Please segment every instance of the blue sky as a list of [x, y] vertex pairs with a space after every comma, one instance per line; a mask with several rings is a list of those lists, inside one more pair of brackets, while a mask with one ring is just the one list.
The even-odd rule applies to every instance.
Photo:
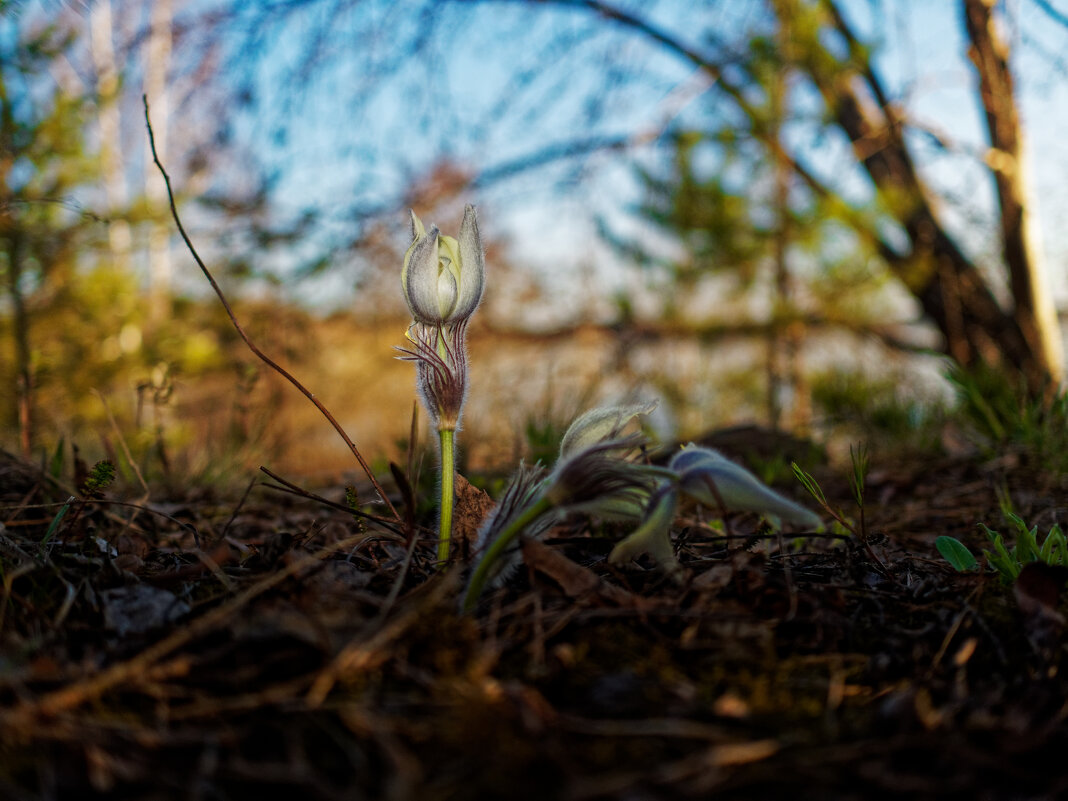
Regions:
[[[615, 137], [654, 132], [731, 113], [688, 64], [633, 33], [576, 9], [512, 2], [428, 2], [424, 0], [315, 0], [286, 15], [263, 3], [233, 4], [228, 0], [177, 4], [180, 19], [214, 7], [239, 9], [238, 22], [263, 14], [254, 49], [248, 37], [229, 35], [222, 77], [235, 83], [250, 78], [259, 100], [252, 108], [224, 108], [239, 144], [280, 175], [273, 200], [281, 214], [312, 208], [325, 214], [324, 234], [339, 242], [360, 233], [359, 211], [383, 210], [403, 238], [405, 188], [435, 161], [446, 157], [476, 173], [536, 152], [549, 145], [595, 136]], [[985, 142], [955, 0], [843, 0], [856, 27], [876, 45], [879, 70], [909, 116], [951, 139], [955, 149], [939, 151], [919, 134], [912, 139], [926, 176], [940, 193], [961, 204], [945, 203], [941, 209], [967, 250], [982, 253], [996, 247], [991, 180], [975, 159]], [[641, 199], [633, 165], [657, 163], [659, 151], [647, 145], [560, 163], [479, 189], [470, 199], [483, 207], [483, 226], [492, 237], [512, 240], [514, 256], [538, 275], [566, 279], [584, 269], [607, 288], [622, 274], [617, 257], [597, 240], [593, 221], [599, 216], [624, 229], [634, 224], [627, 210]], [[1061, 304], [1068, 305], [1068, 188], [1068, 147], [1062, 134], [1068, 114], [1068, 28], [1053, 22], [1033, 0], [1009, 0], [1006, 5], [1045, 253]], [[758, 0], [620, 2], [693, 47], [708, 48], [707, 33], [725, 42], [744, 42], [746, 32], [767, 24], [765, 6]], [[847, 146], [838, 136], [820, 136], [816, 126], [796, 125], [795, 146], [808, 161], [840, 177], [860, 196], [869, 191], [865, 179], [841, 157]], [[341, 270], [311, 297], [341, 298], [353, 280], [352, 265], [339, 258]], [[118, 13], [143, 17], [144, 0], [112, 0]], [[432, 25], [423, 24], [424, 13], [436, 14]]]
[[[285, 169], [279, 196], [283, 205], [341, 210], [331, 230], [345, 232], [349, 204], [373, 207], [398, 202], [406, 183], [435, 159], [446, 155], [477, 171], [532, 153], [551, 143], [594, 134], [614, 135], [660, 128], [680, 89], [695, 81], [693, 68], [630, 34], [574, 11], [510, 3], [442, 4], [440, 28], [434, 28], [423, 55], [378, 80], [367, 77], [418, 37], [418, 19], [404, 17], [406, 4], [414, 14], [421, 4], [370, 2], [329, 21], [330, 35], [315, 76], [294, 93], [290, 75], [310, 34], [323, 24], [321, 17], [297, 17], [267, 41], [271, 52], [258, 74], [263, 100], [248, 130], [254, 150]], [[846, 2], [856, 26], [878, 42], [878, 64], [892, 92], [917, 120], [951, 139], [960, 150], [942, 152], [913, 137], [926, 175], [939, 190], [964, 202], [964, 214], [944, 205], [943, 212], [971, 252], [987, 250], [995, 246], [992, 185], [974, 158], [985, 142], [955, 1]], [[635, 148], [625, 160], [612, 155], [594, 156], [576, 180], [566, 178], [574, 162], [527, 174], [479, 193], [474, 199], [487, 208], [483, 224], [508, 232], [522, 258], [539, 272], [573, 271], [578, 261], [601, 263], [614, 257], [595, 242], [592, 220], [596, 213], [623, 222], [625, 207], [640, 198], [629, 159], [651, 160], [649, 149]], [[1029, 0], [1008, 3], [1021, 99], [1046, 254], [1061, 303], [1068, 302], [1064, 277], [1068, 243], [1062, 233], [1068, 216], [1068, 149], [1062, 136], [1068, 105], [1068, 80], [1051, 63], [1068, 36]], [[700, 13], [692, 2], [646, 4], [652, 20], [697, 47], [706, 28], [726, 40], [739, 39], [743, 27], [761, 24], [762, 10], [759, 2], [708, 3]], [[605, 70], [641, 76], [641, 83], [615, 91], [600, 118], [587, 117], [583, 104], [603, 93]], [[708, 112], [700, 95], [679, 113], [680, 121]], [[273, 115], [284, 115], [288, 134], [281, 144], [272, 136]], [[550, 36], [573, 37], [565, 52], [548, 51]], [[587, 58], [616, 46], [617, 63]], [[808, 158], [819, 164], [825, 143], [809, 144]], [[531, 78], [519, 92], [508, 90], [518, 74]]]

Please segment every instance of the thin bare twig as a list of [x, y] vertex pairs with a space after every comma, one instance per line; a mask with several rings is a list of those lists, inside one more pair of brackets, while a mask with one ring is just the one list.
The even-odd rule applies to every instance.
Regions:
[[139, 502], [143, 503], [147, 502], [151, 495], [148, 485], [138, 465], [131, 452], [124, 436], [112, 412], [105, 396], [95, 388], [91, 390], [100, 400], [106, 414], [109, 423], [115, 435], [131, 469], [134, 473], [144, 492]]
[[322, 505], [377, 523], [402, 538], [408, 539], [403, 530], [396, 527], [393, 521], [386, 518], [364, 512], [336, 502], [305, 489], [281, 477], [262, 465], [260, 470], [280, 485], [274, 485], [266, 483], [262, 485], [266, 488], [287, 493], [312, 500]]
[[[122, 507], [153, 515], [167, 519], [192, 535], [200, 548], [200, 533], [194, 525], [182, 521], [169, 514], [141, 503], [129, 502], [112, 499], [100, 498], [76, 498], [76, 503], [81, 506]], [[6, 506], [0, 507], [0, 512], [11, 511], [20, 512], [27, 509], [52, 509], [65, 506], [72, 501], [59, 501], [55, 502], [34, 504], [21, 504], [17, 506]], [[134, 522], [125, 520], [115, 515], [109, 515], [111, 519], [126, 526], [132, 526]], [[12, 527], [20, 523], [9, 519], [3, 523], [6, 527]]]
[[220, 540], [225, 539], [231, 526], [236, 519], [240, 511], [244, 505], [252, 489], [257, 484], [255, 475], [249, 482], [240, 500], [233, 510], [231, 515], [224, 527], [220, 535]]
[[179, 217], [169, 175], [158, 157], [153, 130], [150, 120], [147, 96], [142, 95], [146, 125], [154, 163], [162, 175], [165, 182], [172, 217], [187, 248], [223, 305], [236, 331], [251, 351], [266, 364], [287, 380], [309, 399], [324, 416], [347, 445], [379, 496], [395, 519], [400, 520], [400, 517], [355, 444], [330, 412], [315, 395], [285, 369], [261, 351], [248, 336], [237, 319], [227, 299], [189, 237]]
[[379, 619], [384, 620], [393, 607], [403, 587], [405, 579], [409, 571], [415, 549], [420, 539], [412, 531], [403, 561], [391, 588], [378, 614]]

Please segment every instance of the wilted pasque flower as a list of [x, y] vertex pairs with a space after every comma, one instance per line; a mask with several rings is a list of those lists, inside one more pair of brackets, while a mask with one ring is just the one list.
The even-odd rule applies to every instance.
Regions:
[[609, 562], [619, 564], [642, 553], [649, 553], [666, 572], [676, 574], [680, 569], [670, 544], [670, 529], [681, 493], [709, 508], [720, 512], [751, 511], [763, 514], [774, 527], [780, 528], [784, 522], [813, 529], [822, 529], [822, 522], [816, 514], [772, 490], [742, 466], [725, 458], [716, 451], [691, 444], [674, 454], [667, 467], [674, 475], [674, 481], [663, 486], [654, 494], [646, 512], [646, 517], [638, 529], [618, 544], [609, 555]]
[[[545, 471], [542, 466], [521, 464], [511, 478], [497, 504], [484, 521], [477, 534], [476, 552], [483, 553], [526, 512], [538, 501], [544, 481]], [[494, 563], [488, 566], [487, 579], [491, 586], [496, 586], [507, 579], [519, 562], [520, 547], [518, 538], [514, 538], [506, 546]], [[543, 513], [529, 516], [522, 532], [527, 538], [539, 539], [559, 518], [558, 510], [548, 509]]]
[[584, 413], [573, 421], [562, 438], [560, 448], [561, 459], [571, 455], [586, 447], [599, 444], [605, 441], [619, 438], [629, 421], [638, 416], [652, 412], [658, 406], [656, 401], [637, 404], [595, 408]]
[[775, 528], [781, 528], [783, 522], [814, 529], [823, 525], [818, 515], [769, 488], [748, 470], [711, 449], [689, 444], [673, 456], [668, 467], [679, 475], [680, 491], [709, 508], [718, 509], [722, 506], [722, 511], [751, 511], [764, 515]]
[[478, 539], [482, 557], [471, 577], [463, 602], [465, 611], [473, 607], [486, 583], [502, 581], [517, 564], [518, 536], [539, 537], [558, 519], [567, 513], [580, 512], [605, 517], [631, 519], [640, 518], [659, 482], [671, 473], [663, 469], [631, 460], [626, 456], [646, 441], [639, 435], [626, 436], [623, 432], [630, 420], [655, 408], [655, 403], [600, 408], [584, 413], [573, 422], [562, 439], [559, 458], [552, 472], [543, 478], [541, 472], [522, 467], [513, 478], [495, 514], [484, 525]]
[[545, 493], [556, 506], [610, 517], [629, 516], [628, 512], [640, 508], [657, 481], [656, 474], [661, 471], [625, 458], [626, 454], [647, 441], [640, 435], [625, 436], [623, 432], [632, 418], [652, 412], [658, 404], [654, 401], [640, 404], [596, 408], [581, 415], [572, 422], [561, 440], [559, 460], [547, 480]]
[[408, 306], [415, 322], [431, 325], [456, 324], [470, 317], [481, 301], [485, 280], [484, 254], [479, 232], [475, 207], [466, 205], [458, 239], [441, 234], [435, 225], [427, 232], [417, 216], [411, 212], [411, 228], [413, 240], [405, 255], [402, 276], [402, 284]]

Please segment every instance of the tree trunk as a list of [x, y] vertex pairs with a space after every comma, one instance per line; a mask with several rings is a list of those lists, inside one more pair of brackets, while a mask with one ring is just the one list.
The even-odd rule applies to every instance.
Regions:
[[[794, 354], [784, 334], [784, 317], [790, 306], [790, 278], [787, 256], [790, 235], [789, 174], [781, 159], [774, 158], [774, 192], [773, 203], [777, 221], [772, 244], [774, 273], [772, 287], [771, 323], [769, 327], [768, 356], [768, 401], [769, 423], [773, 429], [781, 429], [785, 391]], [[769, 136], [778, 141], [781, 133], [786, 78], [784, 70], [772, 78], [769, 88], [771, 111]]]
[[[156, 147], [160, 159], [166, 164], [170, 109], [167, 76], [171, 56], [173, 9], [172, 0], [155, 0], [151, 7], [150, 28], [144, 62], [144, 92], [150, 103]], [[149, 224], [148, 245], [150, 290], [149, 307], [149, 318], [156, 326], [170, 317], [172, 295], [173, 273], [170, 249], [170, 229], [165, 185], [154, 170], [145, 170], [145, 191], [152, 219]], [[151, 163], [151, 151], [146, 144], [146, 163]]]
[[[884, 246], [883, 253], [893, 271], [920, 302], [926, 316], [934, 322], [945, 338], [946, 352], [965, 368], [985, 364], [1005, 371], [1022, 372], [1033, 392], [1044, 389], [1055, 370], [1044, 351], [1025, 332], [1016, 316], [1003, 310], [975, 264], [967, 258], [939, 223], [905, 143], [902, 120], [885, 95], [870, 60], [858, 65], [838, 62], [830, 70], [827, 65], [831, 55], [816, 38], [807, 44], [806, 71], [820, 91], [835, 120], [851, 140], [856, 157], [870, 177], [883, 203], [909, 236], [910, 252], [902, 254]], [[824, 0], [837, 28], [851, 45], [859, 44], [832, 0]], [[785, 22], [802, 14], [797, 0], [773, 0], [778, 16]]]
[[33, 439], [33, 380], [29, 328], [29, 317], [22, 289], [22, 234], [12, 225], [8, 238], [8, 290], [12, 304], [12, 319], [13, 331], [16, 401], [16, 414], [18, 426], [20, 452], [24, 459], [30, 459], [32, 455]]
[[[769, 376], [774, 396], [771, 424], [774, 429], [782, 426], [784, 398], [789, 398], [789, 428], [795, 431], [805, 431], [810, 421], [810, 406], [802, 362], [803, 323], [796, 319], [796, 308], [794, 304], [794, 282], [789, 263], [789, 247], [793, 234], [793, 221], [789, 198], [792, 173], [782, 141], [782, 126], [787, 116], [788, 66], [784, 66], [772, 80], [770, 91], [771, 115], [768, 137], [777, 145], [770, 149], [769, 156], [773, 159], [774, 179], [774, 204], [777, 223], [774, 239], [774, 302], [776, 319], [772, 328], [774, 335], [771, 345], [773, 353]], [[780, 24], [777, 34], [777, 45], [784, 50], [790, 47], [786, 26]]]
[[12, 307], [12, 333], [14, 349], [15, 416], [19, 433], [19, 448], [23, 457], [29, 459], [32, 454], [32, 414], [33, 382], [29, 330], [29, 319], [22, 287], [22, 266], [23, 235], [13, 211], [14, 204], [10, 191], [10, 174], [15, 162], [15, 140], [17, 127], [4, 75], [0, 74], [0, 239], [6, 246], [6, 268], [7, 287]]
[[1064, 378], [1063, 351], [1053, 298], [1041, 260], [1041, 251], [1033, 226], [1033, 214], [1029, 213], [1026, 160], [1013, 80], [1008, 61], [1008, 47], [994, 23], [992, 0], [964, 0], [962, 6], [965, 27], [971, 44], [969, 55], [979, 76], [980, 94], [991, 145], [986, 162], [993, 175], [998, 196], [1004, 262], [1009, 273], [1015, 319], [1033, 351], [1041, 355], [1051, 377], [1058, 382]]
[[99, 0], [91, 6], [90, 19], [91, 51], [97, 82], [98, 123], [100, 132], [100, 157], [109, 216], [108, 232], [110, 253], [115, 266], [122, 271], [128, 270], [132, 239], [129, 223], [116, 215], [125, 214], [127, 201], [121, 142], [121, 118], [118, 104], [119, 80], [114, 48], [111, 0]]

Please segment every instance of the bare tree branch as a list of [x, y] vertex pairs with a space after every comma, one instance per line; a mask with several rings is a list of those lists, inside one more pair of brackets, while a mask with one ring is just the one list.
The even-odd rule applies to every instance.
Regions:
[[1049, 0], [1031, 0], [1036, 5], [1052, 19], [1056, 22], [1067, 27], [1068, 27], [1068, 15], [1061, 11], [1055, 8]]
[[1013, 79], [1008, 60], [1008, 47], [997, 30], [991, 0], [963, 0], [964, 25], [970, 42], [969, 55], [979, 77], [980, 95], [991, 145], [987, 160], [996, 186], [999, 208], [1004, 262], [1008, 270], [1015, 307], [1015, 318], [1032, 350], [1041, 357], [1054, 380], [1059, 381], [1063, 376], [1063, 357], [1052, 296], [1038, 260], [1041, 251], [1031, 234], [1027, 199], [1024, 148]]

